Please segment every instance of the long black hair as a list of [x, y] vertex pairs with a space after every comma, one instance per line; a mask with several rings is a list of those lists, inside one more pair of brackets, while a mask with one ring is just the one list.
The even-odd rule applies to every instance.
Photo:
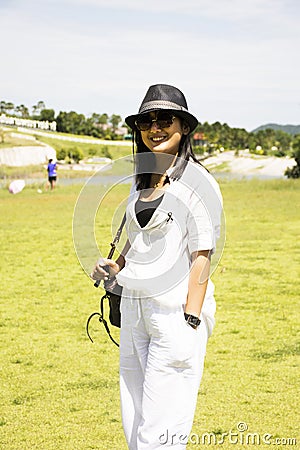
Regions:
[[[135, 161], [136, 165], [136, 173], [135, 178], [137, 191], [138, 190], [146, 189], [150, 187], [151, 176], [153, 171], [155, 170], [155, 156], [151, 150], [145, 145], [142, 139], [140, 130], [134, 129], [132, 137], [133, 145], [133, 149], [135, 143], [137, 156], [138, 155], [147, 153], [147, 158], [141, 158], [137, 157]], [[203, 167], [208, 171], [200, 162], [196, 157], [193, 151], [191, 142], [190, 135], [182, 135], [178, 150], [177, 159], [174, 168], [170, 177], [173, 181], [180, 179], [189, 160], [191, 160], [197, 163]], [[166, 180], [167, 182], [168, 176]]]

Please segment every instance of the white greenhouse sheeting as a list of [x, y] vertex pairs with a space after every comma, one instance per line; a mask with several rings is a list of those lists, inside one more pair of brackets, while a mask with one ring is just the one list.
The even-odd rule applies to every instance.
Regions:
[[23, 180], [15, 180], [11, 182], [9, 186], [9, 192], [13, 194], [16, 194], [20, 192], [24, 189], [25, 185], [25, 181]]
[[15, 166], [15, 167], [20, 166], [34, 165], [43, 164], [47, 163], [50, 158], [56, 160], [56, 151], [52, 147], [44, 145], [46, 146], [32, 146], [14, 147], [10, 148], [0, 149], [0, 165]]

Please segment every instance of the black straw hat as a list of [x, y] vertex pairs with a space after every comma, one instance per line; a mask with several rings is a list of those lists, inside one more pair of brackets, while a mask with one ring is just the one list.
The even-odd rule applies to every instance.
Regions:
[[196, 117], [189, 113], [187, 103], [184, 95], [178, 88], [165, 84], [159, 84], [150, 86], [144, 98], [137, 114], [126, 117], [125, 121], [132, 129], [136, 129], [135, 122], [139, 115], [163, 109], [174, 113], [174, 115], [184, 119], [188, 124], [191, 132], [195, 129], [198, 124]]

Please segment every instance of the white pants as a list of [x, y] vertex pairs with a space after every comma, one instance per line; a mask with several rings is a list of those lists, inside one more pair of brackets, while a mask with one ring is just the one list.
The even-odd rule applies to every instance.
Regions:
[[120, 370], [120, 386], [122, 419], [126, 440], [130, 450], [147, 450], [168, 448], [184, 450], [191, 430], [197, 399], [197, 395], [202, 374], [208, 334], [205, 320], [202, 320], [197, 330], [186, 324], [184, 318], [183, 307], [169, 308], [160, 306], [154, 299], [139, 299], [122, 299], [121, 308]]

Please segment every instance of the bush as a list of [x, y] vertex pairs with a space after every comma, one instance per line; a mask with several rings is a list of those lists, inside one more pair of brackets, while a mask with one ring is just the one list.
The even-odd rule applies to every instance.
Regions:
[[286, 153], [283, 149], [278, 148], [280, 149], [275, 150], [274, 152], [274, 156], [279, 157], [283, 157], [287, 154]]
[[284, 174], [289, 178], [300, 178], [300, 135], [296, 135], [294, 140], [292, 144], [293, 148], [292, 155], [294, 157], [297, 165], [290, 168], [287, 168]]
[[112, 156], [107, 146], [104, 146], [102, 149], [102, 153], [104, 157], [112, 159]]
[[94, 147], [92, 147], [88, 149], [88, 155], [91, 156], [95, 156], [97, 153], [97, 149]]
[[255, 149], [252, 153], [263, 156], [265, 153], [265, 151], [261, 148], [259, 149]]
[[300, 178], [300, 166], [297, 164], [291, 168], [287, 168], [284, 174], [288, 178]]
[[82, 150], [76, 147], [72, 147], [68, 152], [68, 156], [77, 163], [82, 159], [83, 159], [83, 155]]
[[65, 160], [65, 159], [67, 155], [67, 153], [65, 149], [61, 148], [62, 149], [57, 150], [56, 154], [57, 160]]
[[205, 151], [205, 147], [198, 145], [197, 146], [193, 146], [194, 153], [199, 155], [203, 155]]
[[82, 150], [76, 147], [73, 147], [67, 150], [63, 148], [57, 150], [56, 156], [58, 160], [64, 160], [69, 163], [73, 162], [72, 161], [72, 160], [76, 162], [77, 164], [79, 161], [79, 160], [83, 159], [83, 155]]
[[93, 127], [90, 133], [90, 135], [96, 138], [101, 138], [102, 136], [101, 130], [97, 129], [99, 128]]

